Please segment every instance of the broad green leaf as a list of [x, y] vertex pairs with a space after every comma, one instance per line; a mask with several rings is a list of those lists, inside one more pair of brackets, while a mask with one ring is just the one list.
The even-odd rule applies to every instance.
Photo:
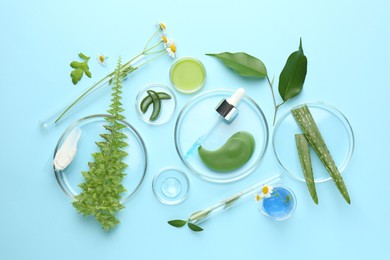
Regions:
[[202, 229], [201, 227], [189, 222], [188, 221], [188, 226], [191, 230], [195, 232], [199, 232], [203, 231], [203, 227]]
[[255, 57], [252, 56], [243, 52], [234, 53], [226, 52], [216, 54], [206, 54], [206, 55], [215, 57], [222, 61], [225, 65], [233, 70], [240, 75], [246, 77], [263, 78], [267, 76], [267, 71], [265, 66], [263, 62]]
[[172, 221], [168, 221], [168, 224], [172, 225], [170, 226], [179, 227], [183, 227], [187, 222], [188, 221], [180, 220], [170, 220]]
[[307, 59], [303, 51], [302, 44], [302, 40], [300, 40], [300, 45], [298, 51], [294, 52], [289, 56], [285, 65], [280, 75], [279, 80], [279, 93], [284, 102], [294, 97], [300, 93], [303, 87], [307, 71]]

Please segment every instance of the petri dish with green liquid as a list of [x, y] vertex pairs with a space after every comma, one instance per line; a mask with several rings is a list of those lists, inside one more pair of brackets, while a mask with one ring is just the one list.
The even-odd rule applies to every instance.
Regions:
[[190, 57], [184, 57], [177, 60], [172, 66], [170, 70], [170, 78], [171, 82], [176, 89], [180, 92], [189, 94], [197, 91], [203, 87], [205, 80], [205, 69], [202, 63], [198, 60], [194, 58]]

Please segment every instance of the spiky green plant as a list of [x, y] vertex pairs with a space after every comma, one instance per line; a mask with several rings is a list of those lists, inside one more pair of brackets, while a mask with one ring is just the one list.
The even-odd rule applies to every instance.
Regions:
[[103, 127], [108, 131], [100, 135], [104, 140], [96, 143], [100, 151], [92, 154], [94, 162], [89, 162], [89, 170], [82, 172], [85, 181], [79, 185], [83, 191], [76, 196], [73, 205], [77, 211], [85, 216], [94, 216], [100, 223], [105, 230], [110, 230], [120, 223], [115, 214], [125, 207], [120, 202], [122, 192], [127, 191], [122, 184], [122, 180], [125, 174], [124, 171], [127, 166], [122, 160], [128, 155], [123, 149], [128, 146], [126, 139], [127, 137], [121, 130], [127, 126], [120, 122], [126, 118], [122, 114], [123, 110], [121, 100], [123, 74], [121, 70], [121, 59], [119, 59], [115, 72], [115, 78], [112, 84], [112, 96], [110, 108], [107, 112], [111, 115], [105, 117], [107, 124]]

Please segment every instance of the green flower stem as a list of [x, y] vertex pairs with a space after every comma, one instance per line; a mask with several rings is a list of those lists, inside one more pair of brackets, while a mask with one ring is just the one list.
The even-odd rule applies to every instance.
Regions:
[[289, 201], [289, 195], [286, 195], [285, 198], [282, 197], [279, 192], [275, 192], [270, 196], [272, 197], [277, 196], [275, 197], [279, 197], [287, 204]]
[[157, 29], [148, 40], [146, 44], [145, 43], [144, 52], [146, 50], [148, 46], [151, 41], [156, 35], [160, 30], [161, 29]]
[[59, 122], [62, 117], [72, 108], [81, 100], [85, 97], [97, 86], [103, 83], [104, 81], [104, 84], [108, 82], [111, 77], [113, 76], [114, 72], [112, 72], [97, 82], [89, 88], [81, 95], [69, 106], [60, 114], [54, 122], [55, 124]]

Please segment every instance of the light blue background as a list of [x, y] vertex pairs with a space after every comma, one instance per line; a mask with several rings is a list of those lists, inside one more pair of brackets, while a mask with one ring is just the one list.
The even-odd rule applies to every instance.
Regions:
[[[390, 4], [387, 0], [355, 1], [262, 1], [205, 1], [117, 1], [15, 1], [0, 2], [0, 106], [1, 110], [0, 149], [0, 259], [297, 259], [384, 259], [389, 256], [388, 235], [390, 228], [390, 207], [388, 194], [389, 118], [388, 113], [390, 53]], [[331, 182], [318, 185], [320, 205], [313, 204], [304, 185], [286, 177], [285, 183], [295, 191], [298, 199], [298, 206], [293, 217], [286, 222], [274, 222], [260, 215], [253, 202], [244, 203], [204, 223], [205, 232], [193, 233], [186, 229], [175, 229], [165, 223], [171, 218], [182, 218], [280, 170], [269, 145], [263, 162], [255, 173], [236, 183], [225, 185], [206, 183], [187, 171], [192, 187], [189, 199], [177, 206], [168, 206], [158, 203], [152, 195], [151, 181], [159, 169], [168, 166], [184, 167], [175, 151], [173, 139], [174, 119], [167, 125], [155, 127], [144, 124], [133, 109], [136, 92], [151, 83], [169, 84], [168, 72], [172, 61], [165, 57], [133, 74], [125, 84], [124, 100], [128, 121], [141, 132], [148, 150], [150, 167], [141, 189], [120, 214], [121, 224], [111, 232], [105, 232], [93, 221], [86, 220], [76, 213], [69, 200], [60, 189], [52, 172], [47, 171], [47, 165], [57, 140], [67, 125], [83, 116], [105, 111], [109, 103], [108, 95], [97, 100], [56, 128], [45, 134], [37, 125], [44, 114], [54, 109], [58, 103], [69, 102], [80, 92], [113, 68], [119, 55], [125, 60], [139, 53], [157, 21], [167, 22], [169, 35], [178, 43], [178, 55], [198, 57], [207, 69], [207, 82], [204, 89], [245, 87], [249, 95], [258, 102], [268, 119], [272, 120], [273, 106], [267, 82], [240, 78], [205, 53], [244, 51], [262, 59], [271, 75], [279, 75], [289, 54], [297, 49], [300, 36], [309, 61], [307, 78], [302, 94], [285, 105], [280, 112], [302, 102], [321, 100], [337, 107], [347, 116], [355, 132], [356, 148], [351, 162], [344, 175], [352, 200], [350, 207], [343, 201]], [[69, 63], [81, 51], [92, 56], [90, 63], [94, 79], [85, 78], [76, 86], [71, 85]], [[109, 56], [107, 68], [99, 66], [93, 58], [101, 52]], [[180, 109], [192, 96], [178, 95]]]

